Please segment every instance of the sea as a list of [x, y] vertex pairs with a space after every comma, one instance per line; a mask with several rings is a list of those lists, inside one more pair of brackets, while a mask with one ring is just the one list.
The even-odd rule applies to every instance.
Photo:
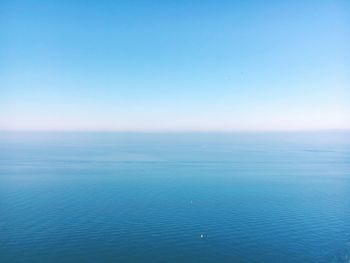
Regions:
[[311, 131], [307, 132], [175, 132], [171, 133], [111, 132], [0, 132], [0, 263], [37, 262], [208, 262], [280, 263], [304, 262], [309, 263], [350, 262], [350, 131]]

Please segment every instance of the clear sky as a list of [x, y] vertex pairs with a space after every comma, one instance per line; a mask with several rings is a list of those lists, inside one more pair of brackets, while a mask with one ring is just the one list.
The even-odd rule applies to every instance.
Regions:
[[331, 0], [255, 1], [174, 0], [152, 1], [99, 1], [1, 0], [0, 5], [0, 130], [111, 130], [160, 131], [215, 130], [219, 131], [240, 130], [292, 130], [315, 129], [350, 129], [350, 1]]

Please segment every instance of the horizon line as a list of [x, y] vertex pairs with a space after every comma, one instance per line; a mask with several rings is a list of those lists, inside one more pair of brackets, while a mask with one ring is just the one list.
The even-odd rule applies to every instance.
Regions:
[[94, 130], [84, 129], [66, 129], [62, 130], [58, 129], [0, 129], [0, 133], [13, 132], [38, 132], [69, 133], [69, 132], [74, 133], [237, 133], [248, 132], [246, 133], [255, 132], [259, 132], [263, 133], [268, 132], [350, 132], [350, 128], [310, 128], [306, 129], [229, 129], [225, 130], [211, 129], [213, 130], [205, 129], [200, 130], [194, 129], [185, 129], [181, 130], [175, 129], [156, 129], [152, 130], [152, 129], [139, 130], [133, 129], [135, 130], [109, 129], [98, 129]]

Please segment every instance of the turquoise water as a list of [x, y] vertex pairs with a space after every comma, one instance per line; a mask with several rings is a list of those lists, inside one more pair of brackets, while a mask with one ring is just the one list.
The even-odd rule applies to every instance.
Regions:
[[350, 132], [320, 132], [316, 133], [247, 133], [219, 134], [193, 133], [165, 134], [119, 133], [0, 133], [0, 262], [288, 262], [350, 262]]

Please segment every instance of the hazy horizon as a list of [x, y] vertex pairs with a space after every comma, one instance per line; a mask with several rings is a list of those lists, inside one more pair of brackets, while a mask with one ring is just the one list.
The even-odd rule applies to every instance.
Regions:
[[159, 130], [106, 130], [108, 129], [102, 130], [91, 130], [83, 129], [85, 130], [71, 129], [60, 129], [62, 130], [54, 129], [40, 129], [42, 130], [36, 129], [0, 129], [0, 133], [103, 133], [138, 134], [233, 134], [254, 133], [258, 134], [269, 133], [306, 133], [346, 133], [350, 132], [350, 129], [334, 129], [266, 129], [254, 130], [250, 129], [220, 130], [209, 129], [205, 130], [188, 130], [183, 129], [181, 130], [165, 130], [167, 129]]

